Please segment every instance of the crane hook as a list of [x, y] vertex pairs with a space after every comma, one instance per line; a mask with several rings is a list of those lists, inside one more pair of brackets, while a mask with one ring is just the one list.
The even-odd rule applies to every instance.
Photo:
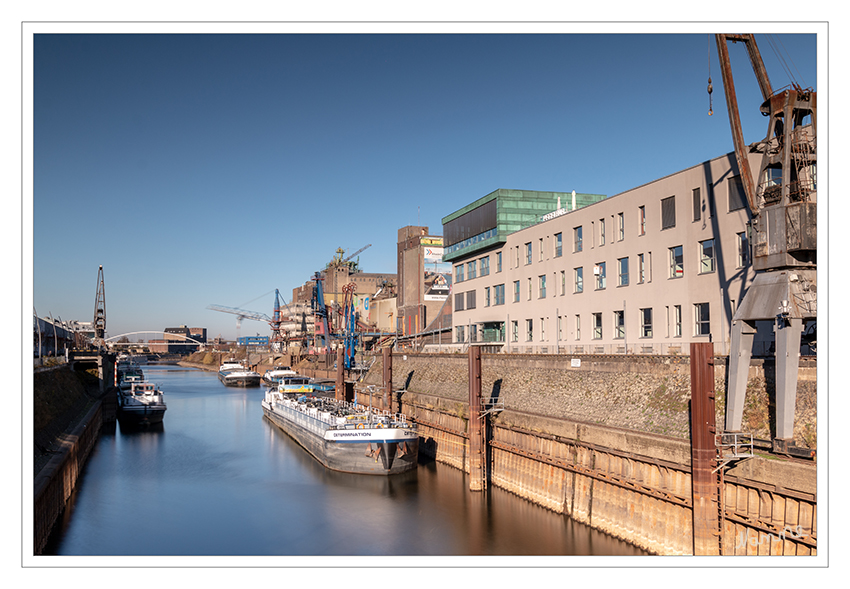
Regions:
[[713, 89], [711, 77], [709, 75], [708, 81], [708, 85], [707, 89], [709, 96], [710, 107], [709, 108], [708, 115], [711, 116], [713, 115], [712, 100], [712, 95]]

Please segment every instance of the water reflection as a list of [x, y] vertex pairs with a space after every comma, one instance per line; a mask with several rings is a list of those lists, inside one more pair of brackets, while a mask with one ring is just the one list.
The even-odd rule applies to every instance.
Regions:
[[423, 556], [640, 554], [640, 550], [496, 488], [484, 493], [470, 493], [466, 475], [456, 469], [424, 460], [417, 470], [392, 477], [358, 475], [329, 471], [263, 416], [260, 404], [264, 389], [228, 389], [211, 373], [186, 369], [147, 367], [144, 372], [164, 389], [169, 410], [159, 427], [125, 428], [122, 424], [101, 436], [47, 552], [62, 555], [234, 555]]

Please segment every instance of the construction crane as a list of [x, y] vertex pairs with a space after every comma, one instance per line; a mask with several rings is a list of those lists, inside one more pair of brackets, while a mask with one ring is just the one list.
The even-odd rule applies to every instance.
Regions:
[[[816, 173], [817, 103], [815, 90], [802, 88], [796, 84], [776, 92], [772, 89], [753, 34], [716, 34], [716, 39], [736, 157], [746, 198], [752, 215], [750, 230], [755, 278], [733, 316], [727, 397], [726, 432], [737, 432], [741, 430], [748, 372], [757, 321], [771, 320], [775, 323], [776, 381], [776, 436], [773, 441], [774, 451], [793, 453], [793, 432], [800, 344], [805, 321], [814, 324], [817, 316], [817, 204]], [[728, 41], [745, 43], [764, 101], [759, 110], [769, 118], [767, 138], [748, 147], [744, 144], [728, 49]], [[762, 153], [762, 163], [755, 179], [749, 164], [748, 153]]]
[[[270, 319], [266, 314], [246, 310], [238, 308], [219, 305], [210, 305], [206, 308], [215, 311], [230, 313], [237, 315], [237, 337], [238, 339], [242, 320], [247, 319], [266, 322], [270, 325], [272, 333], [272, 337], [270, 341], [274, 350], [279, 351], [285, 340], [281, 332], [281, 326], [283, 322], [294, 322], [295, 320], [291, 318], [291, 308], [289, 318], [281, 317], [279, 289], [275, 289], [275, 298], [273, 311], [273, 315]], [[289, 310], [288, 306], [284, 300], [284, 304]]]
[[98, 278], [95, 304], [93, 321], [94, 337], [93, 343], [98, 348], [103, 346], [106, 330], [105, 292], [103, 270], [102, 265], [99, 265]]

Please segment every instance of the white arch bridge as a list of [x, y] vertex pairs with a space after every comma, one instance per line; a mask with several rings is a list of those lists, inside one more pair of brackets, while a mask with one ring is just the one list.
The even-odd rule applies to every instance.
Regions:
[[[160, 331], [137, 331], [133, 332], [129, 332], [109, 337], [104, 340], [105, 343], [110, 346], [131, 346], [151, 343], [149, 342], [121, 342], [113, 341], [127, 336], [142, 334], [151, 334], [164, 335], [182, 338], [182, 340], [202, 345], [205, 343], [179, 333], [175, 333]], [[164, 343], [162, 342], [154, 342], [157, 343]]]

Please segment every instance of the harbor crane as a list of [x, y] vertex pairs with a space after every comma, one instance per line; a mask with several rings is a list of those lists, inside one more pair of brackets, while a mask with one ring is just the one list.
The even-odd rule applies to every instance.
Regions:
[[[776, 435], [773, 441], [774, 452], [795, 453], [793, 438], [800, 344], [805, 322], [815, 326], [817, 315], [817, 187], [816, 182], [817, 92], [795, 84], [774, 93], [753, 34], [716, 34], [716, 40], [736, 158], [744, 191], [752, 217], [749, 228], [753, 267], [757, 275], [734, 314], [732, 322], [725, 430], [730, 433], [741, 431], [748, 373], [757, 321], [774, 322], [776, 365]], [[769, 118], [766, 138], [748, 147], [744, 144], [728, 49], [728, 41], [745, 43], [763, 98], [760, 113]], [[762, 153], [762, 161], [758, 173], [754, 178], [749, 164], [748, 153]]]
[[274, 350], [279, 351], [285, 339], [281, 331], [281, 326], [283, 322], [296, 322], [291, 316], [293, 314], [284, 300], [284, 304], [290, 312], [290, 317], [285, 318], [281, 316], [279, 289], [275, 289], [275, 300], [272, 318], [265, 314], [246, 310], [238, 308], [219, 305], [209, 305], [207, 309], [234, 314], [237, 315], [237, 332], [239, 331], [242, 320], [247, 319], [266, 322], [270, 325], [272, 333], [271, 344]]
[[94, 335], [93, 343], [98, 348], [103, 346], [106, 332], [105, 288], [104, 283], [103, 268], [100, 264], [98, 274], [98, 279], [95, 304], [93, 321]]

